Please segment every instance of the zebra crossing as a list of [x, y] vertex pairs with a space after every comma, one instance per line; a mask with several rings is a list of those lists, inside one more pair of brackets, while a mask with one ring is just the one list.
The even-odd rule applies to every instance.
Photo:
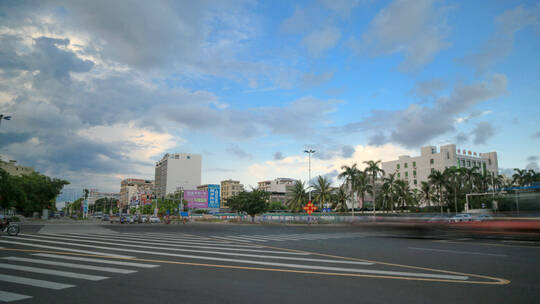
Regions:
[[357, 233], [353, 232], [351, 233], [320, 233], [316, 234], [312, 233], [292, 234], [284, 234], [256, 235], [252, 234], [246, 235], [213, 235], [212, 237], [216, 239], [250, 243], [248, 242], [263, 242], [276, 241], [280, 242], [285, 241], [313, 240], [337, 239], [348, 238], [352, 238], [363, 237], [367, 235], [364, 233]]
[[[275, 270], [302, 273], [321, 273], [349, 275], [401, 276], [411, 278], [425, 278], [463, 281], [470, 278], [461, 275], [434, 273], [427, 271], [400, 271], [388, 269], [374, 262], [320, 255], [312, 253], [271, 247], [263, 245], [257, 242], [305, 240], [361, 237], [360, 233], [341, 233], [258, 235], [199, 236], [179, 233], [119, 232], [95, 232], [91, 233], [73, 232], [71, 233], [53, 233], [21, 234], [17, 237], [3, 236], [0, 241], [0, 282], [7, 282], [0, 289], [0, 302], [8, 302], [32, 299], [31, 288], [27, 294], [21, 294], [3, 287], [17, 284], [54, 291], [67, 289], [75, 287], [82, 281], [94, 282], [111, 279], [115, 279], [164, 266], [187, 265], [202, 267], [223, 267], [237, 269]], [[31, 276], [39, 273], [39, 279]], [[54, 281], [58, 277], [65, 281]]]

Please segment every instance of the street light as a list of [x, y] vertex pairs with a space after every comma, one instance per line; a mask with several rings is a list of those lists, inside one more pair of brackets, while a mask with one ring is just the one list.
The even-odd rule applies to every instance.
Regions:
[[1, 125], [2, 120], [10, 120], [11, 118], [11, 116], [4, 116], [4, 114], [0, 114], [0, 127]]
[[304, 153], [308, 153], [309, 163], [309, 178], [308, 182], [309, 196], [309, 201], [311, 201], [311, 196], [310, 183], [309, 185], [311, 178], [311, 154], [315, 153], [316, 151], [312, 149], [308, 149], [310, 150], [305, 150]]

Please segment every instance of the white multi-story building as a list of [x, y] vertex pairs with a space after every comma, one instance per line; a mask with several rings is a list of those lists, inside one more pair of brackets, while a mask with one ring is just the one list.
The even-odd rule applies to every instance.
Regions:
[[161, 160], [156, 163], [155, 170], [155, 193], [158, 198], [163, 197], [179, 189], [184, 190], [195, 190], [201, 183], [202, 159], [201, 154], [176, 153], [172, 154], [167, 153]]
[[411, 157], [407, 155], [399, 156], [398, 160], [383, 162], [382, 167], [386, 176], [393, 173], [396, 173], [396, 178], [408, 181], [411, 188], [420, 187], [422, 181], [428, 181], [430, 173], [436, 170], [443, 172], [446, 168], [453, 167], [478, 168], [479, 172], [483, 174], [498, 174], [498, 161], [496, 152], [480, 153], [473, 152], [466, 150], [457, 149], [455, 144], [440, 146], [439, 152], [435, 146], [426, 146], [421, 148], [421, 156]]
[[290, 188], [293, 187], [296, 181], [295, 179], [287, 178], [275, 178], [277, 179], [258, 182], [258, 189], [263, 191], [270, 192], [269, 202], [277, 202], [285, 203], [287, 199], [286, 195]]

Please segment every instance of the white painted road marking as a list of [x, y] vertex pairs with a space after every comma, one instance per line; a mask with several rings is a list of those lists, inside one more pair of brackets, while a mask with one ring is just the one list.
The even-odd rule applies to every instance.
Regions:
[[25, 295], [14, 293], [3, 291], [0, 290], [0, 301], [5, 302], [10, 302], [15, 301], [32, 298], [32, 296]]
[[90, 262], [97, 263], [127, 266], [145, 268], [152, 268], [159, 267], [159, 265], [152, 264], [148, 264], [129, 262], [118, 261], [99, 259], [94, 258], [76, 257], [64, 255], [49, 254], [41, 253], [33, 254], [31, 255], [35, 256], [46, 257], [61, 259]]
[[102, 256], [106, 256], [122, 258], [134, 258], [133, 256], [119, 255], [100, 252], [90, 251], [61, 247], [44, 245], [29, 243], [20, 242], [14, 241], [0, 240], [0, 243], [6, 243], [27, 246], [41, 248], [58, 250], [70, 252], [82, 253], [95, 255]]
[[71, 272], [54, 270], [52, 269], [39, 268], [26, 266], [8, 264], [0, 263], [0, 268], [7, 269], [29, 272], [66, 277], [80, 279], [95, 281], [103, 280], [104, 279], [108, 279], [108, 277], [98, 276]]
[[6, 260], [24, 262], [40, 264], [55, 266], [59, 266], [72, 268], [92, 270], [104, 272], [116, 273], [125, 274], [134, 273], [138, 271], [134, 270], [116, 268], [87, 265], [61, 262], [46, 260], [15, 257], [5, 257], [1, 259]]
[[0, 274], [0, 281], [2, 281], [16, 284], [20, 284], [38, 287], [52, 289], [57, 290], [74, 287], [76, 286], [74, 285], [54, 282], [42, 280], [32, 279], [28, 278], [9, 275]]
[[464, 251], [450, 250], [437, 249], [429, 248], [422, 248], [412, 247], [408, 247], [408, 249], [413, 250], [431, 251], [438, 252], [454, 253], [459, 254], [481, 255], [492, 256], [507, 257], [507, 255], [501, 254], [493, 254], [489, 253], [473, 252]]

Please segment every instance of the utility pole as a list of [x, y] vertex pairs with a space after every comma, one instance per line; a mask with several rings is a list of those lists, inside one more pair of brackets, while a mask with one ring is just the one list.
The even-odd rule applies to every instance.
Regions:
[[309, 183], [310, 183], [311, 179], [311, 154], [315, 153], [316, 151], [312, 149], [308, 149], [304, 151], [304, 153], [308, 153], [309, 165], [309, 173], [308, 186], [309, 194], [308, 192], [309, 198], [310, 203], [311, 201], [311, 187]]

